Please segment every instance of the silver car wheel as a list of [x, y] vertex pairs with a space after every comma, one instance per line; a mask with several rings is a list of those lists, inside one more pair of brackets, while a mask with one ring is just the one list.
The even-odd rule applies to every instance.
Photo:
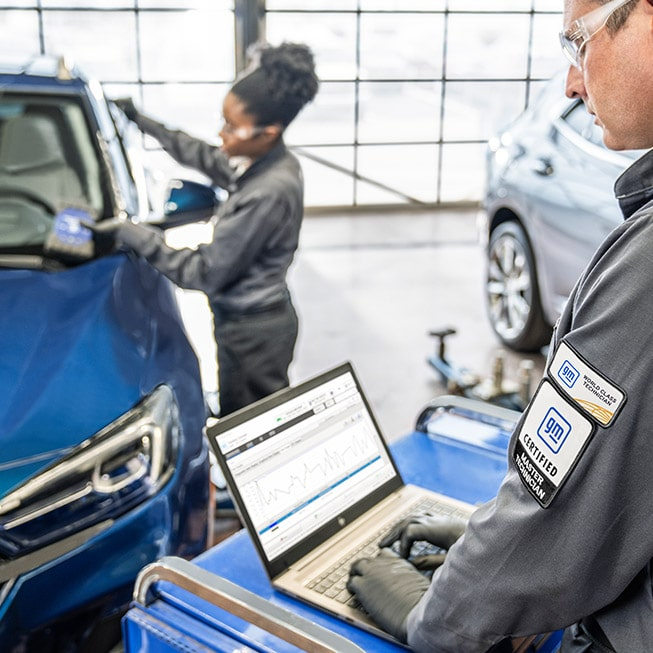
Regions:
[[507, 222], [501, 224], [493, 230], [488, 248], [486, 290], [489, 317], [493, 328], [503, 343], [512, 348], [521, 351], [528, 351], [540, 348], [548, 339], [551, 330], [543, 320], [532, 253], [524, 233], [520, 226], [515, 222]]

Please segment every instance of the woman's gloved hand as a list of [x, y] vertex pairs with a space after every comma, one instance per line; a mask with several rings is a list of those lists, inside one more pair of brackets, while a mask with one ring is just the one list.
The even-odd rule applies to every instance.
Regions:
[[131, 97], [121, 97], [113, 100], [113, 102], [125, 115], [129, 120], [134, 121], [138, 114], [138, 110], [135, 105]]
[[383, 549], [376, 557], [359, 559], [352, 564], [347, 585], [348, 590], [357, 597], [362, 606], [379, 626], [402, 642], [407, 642], [406, 621], [409, 613], [419, 601], [428, 588], [430, 583], [428, 579], [416, 570], [414, 566], [388, 549]]
[[422, 514], [409, 517], [397, 524], [379, 543], [379, 547], [389, 547], [398, 541], [399, 545], [398, 553], [402, 557], [408, 559], [414, 542], [425, 541], [445, 551], [441, 553], [414, 557], [410, 559], [413, 565], [420, 570], [434, 569], [442, 564], [446, 555], [446, 551], [461, 537], [466, 527], [466, 521], [460, 518], [448, 516]]
[[128, 219], [114, 217], [93, 222], [84, 223], [93, 233], [96, 244], [104, 249], [109, 249], [117, 247], [131, 249], [145, 255], [144, 247], [146, 243], [160, 236], [160, 230], [151, 227], [143, 224], [137, 224]]

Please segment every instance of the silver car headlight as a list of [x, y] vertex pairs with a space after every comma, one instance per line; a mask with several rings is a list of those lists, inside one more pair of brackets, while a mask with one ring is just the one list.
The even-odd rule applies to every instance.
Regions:
[[67, 455], [5, 496], [0, 502], [0, 555], [14, 557], [41, 548], [101, 522], [115, 519], [155, 494], [174, 472], [178, 452], [179, 430], [178, 408], [171, 390], [166, 386], [159, 386], [142, 402], [96, 434], [76, 447]]

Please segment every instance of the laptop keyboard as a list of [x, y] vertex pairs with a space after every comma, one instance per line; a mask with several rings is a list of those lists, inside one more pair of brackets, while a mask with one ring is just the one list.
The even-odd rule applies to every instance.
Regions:
[[[378, 542], [387, 534], [394, 524], [386, 526], [375, 533], [364, 543], [355, 549], [349, 552], [334, 565], [308, 582], [307, 587], [323, 595], [334, 599], [343, 604], [357, 608], [361, 607], [357, 599], [346, 588], [350, 567], [353, 562], [360, 558], [377, 556], [379, 552]], [[448, 516], [455, 516], [467, 520], [468, 514], [452, 506], [444, 504], [436, 499], [424, 498], [417, 501], [406, 509], [397, 521], [418, 513], [424, 513]], [[426, 542], [415, 542], [411, 550], [411, 556], [426, 555], [441, 552], [439, 548]], [[398, 541], [392, 548], [398, 550]]]

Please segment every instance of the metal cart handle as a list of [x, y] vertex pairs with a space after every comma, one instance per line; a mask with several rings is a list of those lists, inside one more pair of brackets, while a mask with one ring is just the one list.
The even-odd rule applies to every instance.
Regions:
[[152, 600], [151, 591], [153, 583], [161, 580], [171, 582], [210, 603], [310, 653], [364, 653], [363, 649], [338, 634], [290, 612], [235, 584], [217, 575], [202, 569], [185, 559], [173, 556], [167, 556], [144, 567], [137, 577], [133, 593], [133, 600], [145, 607]]

